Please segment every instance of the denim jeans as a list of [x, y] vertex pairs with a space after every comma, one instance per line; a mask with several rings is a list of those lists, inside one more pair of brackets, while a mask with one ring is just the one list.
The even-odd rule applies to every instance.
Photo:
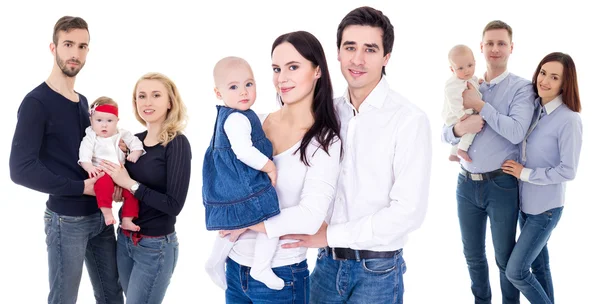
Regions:
[[241, 265], [229, 258], [228, 257], [226, 269], [227, 288], [226, 293], [226, 303], [236, 304], [249, 303], [254, 303], [258, 304], [267, 303], [271, 303], [276, 304], [281, 303], [304, 304], [308, 303], [309, 299], [308, 286], [309, 288], [309, 272], [306, 260], [296, 264], [272, 268], [274, 273], [286, 283], [282, 290], [273, 290], [268, 288], [264, 283], [257, 281], [250, 276], [250, 267]]
[[538, 215], [533, 215], [520, 212], [519, 220], [521, 231], [518, 241], [514, 248], [509, 260], [506, 273], [508, 278], [523, 294], [532, 304], [550, 304], [554, 303], [553, 292], [553, 288], [548, 255], [547, 243], [553, 230], [559, 222], [562, 213], [563, 207], [548, 210]]
[[403, 304], [403, 294], [404, 290], [403, 275], [406, 271], [406, 267], [401, 250], [393, 257], [385, 258], [354, 260], [336, 260], [324, 249], [320, 247], [314, 271], [311, 275], [310, 298], [310, 303], [321, 304], [348, 303], [391, 304]]
[[50, 292], [48, 298], [48, 303], [76, 303], [83, 268], [84, 260], [93, 286], [96, 303], [116, 304], [123, 303], [123, 293], [119, 281], [115, 256], [116, 244], [113, 224], [106, 227], [104, 218], [101, 212], [86, 216], [65, 216], [46, 209], [44, 216], [49, 272]]
[[507, 264], [515, 243], [517, 221], [519, 212], [518, 197], [518, 182], [515, 177], [505, 174], [487, 180], [473, 181], [459, 173], [456, 192], [458, 215], [463, 245], [463, 250], [466, 260], [471, 280], [471, 288], [476, 304], [490, 304], [492, 299], [489, 277], [488, 262], [486, 257], [485, 244], [487, 219], [489, 217], [496, 264], [499, 269], [502, 295], [502, 303], [506, 304], [513, 303], [519, 303], [519, 292], [507, 278], [505, 274]]
[[177, 262], [178, 254], [178, 240], [175, 232], [162, 237], [150, 238], [142, 238], [135, 246], [131, 237], [125, 236], [122, 231], [118, 228], [117, 251], [117, 260], [118, 270], [122, 286], [125, 292], [126, 299], [128, 304], [140, 304], [161, 303], [165, 295]]

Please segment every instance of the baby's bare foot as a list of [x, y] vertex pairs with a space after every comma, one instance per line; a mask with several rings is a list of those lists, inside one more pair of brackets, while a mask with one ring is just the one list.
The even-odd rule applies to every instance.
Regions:
[[467, 152], [468, 151], [466, 151], [459, 149], [458, 149], [457, 153], [458, 157], [462, 158], [463, 159], [468, 162], [472, 162], [472, 161]]
[[100, 207], [102, 208], [100, 208], [103, 214], [105, 221], [106, 226], [116, 224], [116, 221], [112, 213], [112, 208]]
[[132, 218], [130, 217], [124, 217], [122, 220], [120, 227], [123, 229], [131, 231], [139, 231], [140, 229], [140, 227], [132, 222]]
[[449, 157], [449, 161], [453, 161], [458, 162], [460, 161], [460, 158], [456, 155], [450, 155]]

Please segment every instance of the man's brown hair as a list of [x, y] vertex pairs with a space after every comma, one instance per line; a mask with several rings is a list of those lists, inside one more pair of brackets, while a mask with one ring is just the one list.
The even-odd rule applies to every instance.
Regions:
[[483, 31], [482, 36], [483, 37], [487, 31], [492, 30], [499, 29], [503, 29], [507, 30], [509, 37], [509, 38], [512, 43], [512, 28], [506, 23], [500, 20], [493, 20], [486, 25]]
[[58, 42], [58, 35], [60, 31], [64, 31], [68, 33], [69, 32], [74, 29], [82, 29], [88, 31], [88, 35], [89, 33], [88, 26], [86, 21], [80, 17], [64, 16], [57, 21], [54, 27], [53, 38], [53, 43], [56, 45]]

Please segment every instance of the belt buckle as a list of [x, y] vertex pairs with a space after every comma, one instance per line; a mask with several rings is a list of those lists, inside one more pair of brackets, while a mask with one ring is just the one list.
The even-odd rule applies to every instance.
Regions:
[[472, 180], [477, 181], [483, 181], [483, 174], [475, 174], [471, 173], [470, 175]]

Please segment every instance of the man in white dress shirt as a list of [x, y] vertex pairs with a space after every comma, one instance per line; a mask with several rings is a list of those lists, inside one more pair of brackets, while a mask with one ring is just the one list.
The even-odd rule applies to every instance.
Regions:
[[369, 7], [360, 7], [348, 13], [340, 23], [337, 34], [338, 57], [343, 75], [349, 84], [345, 95], [334, 100], [341, 125], [341, 135], [344, 149], [338, 186], [330, 220], [314, 235], [289, 235], [284, 238], [300, 240], [282, 246], [289, 248], [298, 246], [320, 248], [317, 263], [311, 276], [310, 303], [402, 303], [403, 293], [403, 274], [406, 268], [402, 253], [408, 234], [420, 226], [426, 213], [431, 165], [431, 134], [429, 122], [425, 113], [405, 98], [391, 89], [385, 77], [385, 69], [392, 51], [394, 36], [393, 26], [382, 12]]

